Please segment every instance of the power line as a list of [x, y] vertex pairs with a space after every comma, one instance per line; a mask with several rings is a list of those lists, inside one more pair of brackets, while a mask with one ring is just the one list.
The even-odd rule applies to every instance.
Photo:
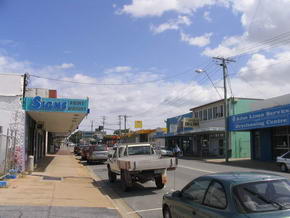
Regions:
[[69, 83], [76, 84], [86, 85], [103, 86], [123, 86], [138, 85], [150, 83], [153, 83], [167, 80], [167, 79], [182, 75], [187, 73], [193, 70], [193, 68], [191, 68], [186, 70], [181, 73], [175, 74], [171, 76], [169, 76], [165, 78], [153, 80], [141, 82], [123, 83], [91, 83], [81, 82], [69, 80], [65, 80], [61, 79], [51, 78], [35, 75], [30, 74], [30, 76], [35, 78], [49, 80], [53, 81]]
[[254, 46], [248, 46], [237, 50], [235, 55], [228, 57], [231, 58], [238, 58], [236, 57], [259, 51], [259, 50], [264, 49], [268, 49], [282, 43], [289, 43], [290, 41], [290, 31], [286, 31], [271, 38], [269, 38], [260, 42], [256, 42], [251, 44]]

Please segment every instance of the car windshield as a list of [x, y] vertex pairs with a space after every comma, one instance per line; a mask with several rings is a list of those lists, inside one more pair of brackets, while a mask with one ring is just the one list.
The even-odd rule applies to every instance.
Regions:
[[106, 146], [104, 145], [96, 145], [98, 146], [94, 146], [93, 151], [106, 151]]
[[248, 213], [261, 212], [286, 209], [290, 209], [290, 184], [289, 180], [283, 179], [282, 180], [266, 181], [261, 182], [249, 183], [241, 185], [236, 186], [233, 191], [234, 191], [234, 195], [237, 202], [238, 207], [242, 207], [243, 210]]
[[153, 153], [153, 151], [152, 151], [150, 146], [131, 146], [133, 147], [128, 147], [128, 155], [149, 155]]

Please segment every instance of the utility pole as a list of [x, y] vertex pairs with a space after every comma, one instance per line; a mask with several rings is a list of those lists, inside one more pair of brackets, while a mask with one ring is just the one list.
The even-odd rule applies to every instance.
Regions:
[[127, 129], [127, 118], [131, 117], [127, 115], [123, 115], [124, 117], [124, 126], [125, 132]]
[[221, 57], [214, 57], [212, 58], [221, 61], [220, 67], [221, 65], [223, 68], [223, 73], [224, 91], [224, 112], [225, 130], [225, 135], [224, 139], [225, 143], [225, 161], [228, 162], [229, 162], [229, 147], [230, 149], [229, 142], [229, 136], [228, 123], [229, 111], [227, 97], [227, 88], [226, 81], [228, 74], [227, 63], [231, 62], [235, 62], [234, 60]]
[[121, 121], [122, 115], [117, 116], [119, 117], [119, 136], [121, 136]]
[[23, 88], [22, 92], [23, 90], [22, 95], [22, 105], [24, 103], [24, 99], [26, 94], [26, 90], [28, 83], [27, 78], [28, 80], [28, 75], [26, 72], [23, 77]]
[[127, 119], [127, 115], [124, 115], [124, 128], [126, 132], [126, 127]]
[[92, 119], [91, 124], [91, 132], [93, 132], [94, 121]]
[[103, 121], [102, 123], [103, 125], [103, 132], [105, 128], [105, 123], [106, 117], [104, 116], [102, 117]]

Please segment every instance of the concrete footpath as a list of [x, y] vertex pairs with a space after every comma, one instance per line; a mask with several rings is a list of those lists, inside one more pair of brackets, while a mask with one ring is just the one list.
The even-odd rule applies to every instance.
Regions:
[[58, 218], [73, 217], [89, 218], [90, 217], [121, 217], [113, 201], [107, 195], [103, 193], [94, 185], [96, 181], [91, 178], [90, 173], [86, 167], [79, 163], [67, 148], [63, 148], [55, 155], [49, 155], [40, 163], [35, 171], [30, 175], [25, 175], [14, 180], [9, 180], [9, 184], [8, 188], [0, 188], [0, 218], [13, 217], [29, 218], [36, 217]]

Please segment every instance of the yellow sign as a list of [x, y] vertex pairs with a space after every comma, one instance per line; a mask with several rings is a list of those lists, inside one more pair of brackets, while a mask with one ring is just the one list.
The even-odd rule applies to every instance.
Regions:
[[199, 125], [199, 119], [195, 118], [184, 118], [183, 121], [183, 127], [185, 128], [189, 128], [198, 127]]
[[142, 128], [142, 121], [135, 121], [135, 128]]

